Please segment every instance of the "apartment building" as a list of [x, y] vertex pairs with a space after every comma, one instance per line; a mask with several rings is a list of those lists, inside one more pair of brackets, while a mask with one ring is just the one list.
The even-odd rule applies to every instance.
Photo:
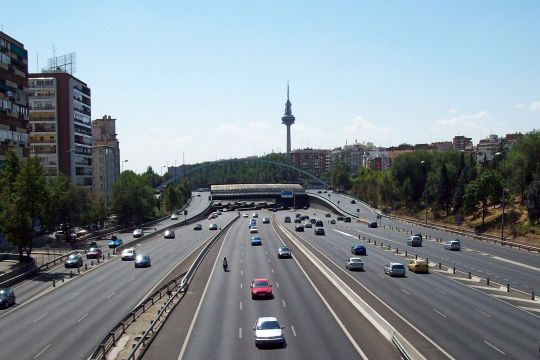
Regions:
[[473, 146], [472, 142], [472, 138], [470, 138], [466, 137], [462, 135], [460, 136], [455, 136], [452, 143], [453, 145], [453, 150], [463, 151], [472, 150]]
[[0, 165], [5, 159], [5, 155], [7, 151], [12, 150], [17, 154], [19, 158], [28, 157], [29, 153], [28, 140], [28, 98], [27, 94], [28, 86], [28, 54], [23, 44], [0, 31]]
[[92, 149], [93, 183], [92, 181], [93, 191], [95, 196], [103, 199], [108, 202], [112, 199], [112, 189], [113, 185], [120, 174], [120, 155], [119, 142], [117, 138], [115, 123], [116, 119], [111, 118], [111, 116], [103, 116], [101, 119], [97, 119], [91, 122], [93, 144]]
[[86, 84], [72, 75], [63, 71], [55, 70], [29, 74], [29, 86], [30, 96], [29, 100], [30, 134], [30, 153], [39, 157], [48, 176], [55, 176], [62, 173], [69, 177], [72, 184], [92, 189], [92, 139], [91, 116], [91, 91]]
[[294, 165], [301, 169], [316, 175], [329, 171], [328, 157], [331, 151], [327, 150], [323, 150], [307, 148], [308, 149], [301, 149], [292, 151], [291, 155]]

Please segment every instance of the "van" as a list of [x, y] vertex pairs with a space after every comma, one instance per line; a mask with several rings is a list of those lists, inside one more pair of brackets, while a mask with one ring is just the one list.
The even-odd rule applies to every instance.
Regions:
[[444, 248], [447, 250], [449, 250], [454, 251], [452, 250], [460, 251], [460, 240], [456, 239], [457, 240], [453, 240], [445, 242]]

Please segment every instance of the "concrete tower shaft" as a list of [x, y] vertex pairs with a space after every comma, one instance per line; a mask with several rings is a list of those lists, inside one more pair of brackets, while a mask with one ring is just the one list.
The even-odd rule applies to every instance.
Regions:
[[293, 116], [291, 107], [292, 105], [289, 98], [289, 84], [287, 84], [287, 100], [285, 106], [285, 112], [283, 117], [282, 118], [282, 124], [285, 124], [287, 128], [287, 159], [291, 160], [291, 136], [290, 129], [291, 125], [295, 123], [295, 117]]

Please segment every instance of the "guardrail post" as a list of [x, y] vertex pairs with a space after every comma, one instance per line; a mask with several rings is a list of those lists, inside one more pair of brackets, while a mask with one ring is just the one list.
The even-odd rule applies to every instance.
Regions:
[[114, 332], [110, 332], [111, 337], [112, 335], [113, 345], [116, 346], [116, 337]]
[[94, 263], [92, 259], [91, 262], [91, 266], [94, 266]]
[[455, 266], [453, 268], [453, 274], [455, 274], [456, 273]]
[[371, 241], [369, 237], [368, 239], [368, 243], [372, 242]]
[[102, 259], [104, 262], [105, 258], [105, 255], [103, 254]]
[[406, 249], [405, 253], [405, 257], [409, 256], [408, 255], [408, 251]]
[[98, 265], [100, 262], [100, 258], [99, 257], [96, 258], [97, 260]]
[[486, 280], [486, 283], [489, 287], [490, 283], [490, 279], [489, 276]]
[[535, 300], [535, 292], [533, 288], [531, 295], [531, 299], [534, 300]]
[[438, 264], [438, 267], [440, 270], [442, 265], [440, 261]]
[[471, 273], [469, 270], [468, 275], [468, 279], [471, 279], [472, 275], [471, 277]]
[[399, 252], [399, 249], [397, 247], [396, 249], [396, 254], [400, 253]]
[[110, 258], [110, 253], [108, 250], [107, 255], [107, 257]]
[[380, 246], [382, 249], [384, 244], [382, 242], [381, 241]]
[[88, 268], [88, 264], [86, 262], [85, 264], [85, 270], [89, 269]]
[[53, 278], [53, 281], [52, 286], [55, 287], [56, 287], [55, 281]]
[[510, 292], [510, 285], [508, 282], [507, 287], [507, 292]]
[[391, 248], [389, 244], [388, 246], [388, 250], [392, 249]]
[[80, 266], [78, 266], [77, 269], [77, 274], [80, 274]]
[[418, 258], [418, 255], [416, 253], [415, 255], [415, 260], [419, 259]]
[[377, 244], [376, 240], [374, 240], [374, 244], [376, 247]]
[[69, 275], [71, 279], [73, 277], [73, 273], [70, 269]]

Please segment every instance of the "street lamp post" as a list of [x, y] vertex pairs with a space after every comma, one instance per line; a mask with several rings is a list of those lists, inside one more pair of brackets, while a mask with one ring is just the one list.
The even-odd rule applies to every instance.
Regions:
[[127, 158], [126, 160], [122, 161], [122, 171], [120, 172], [123, 172], [124, 163], [128, 162]]
[[424, 165], [426, 169], [425, 176], [424, 196], [425, 200], [425, 223], [427, 226], [428, 222], [428, 190], [427, 186], [428, 180], [428, 170], [427, 163], [423, 160], [419, 163], [423, 165]]
[[505, 160], [504, 153], [502, 152], [498, 152], [494, 155], [500, 157], [501, 157], [502, 167], [501, 171], [502, 185], [502, 194], [501, 205], [502, 209], [501, 224], [501, 241], [504, 241], [504, 226], [505, 204]]

